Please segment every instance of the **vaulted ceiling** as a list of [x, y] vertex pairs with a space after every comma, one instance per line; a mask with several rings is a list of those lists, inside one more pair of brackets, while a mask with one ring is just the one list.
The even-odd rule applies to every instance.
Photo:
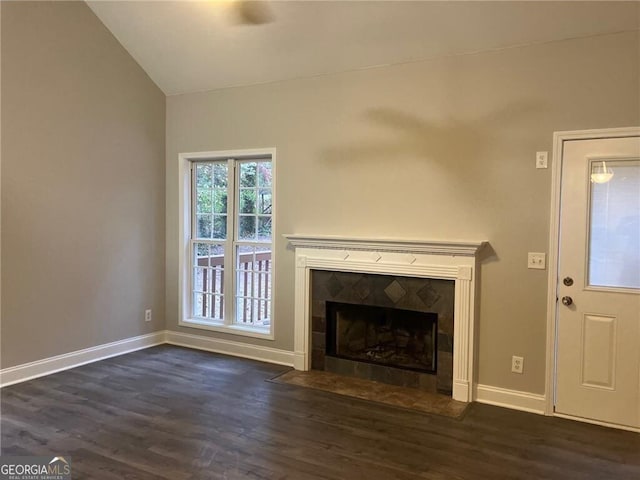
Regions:
[[520, 2], [334, 1], [271, 1], [267, 3], [272, 22], [256, 25], [241, 24], [237, 21], [238, 1], [101, 1], [87, 0], [88, 5], [167, 95], [276, 81], [370, 67], [515, 46], [638, 29], [640, 22], [640, 2]]

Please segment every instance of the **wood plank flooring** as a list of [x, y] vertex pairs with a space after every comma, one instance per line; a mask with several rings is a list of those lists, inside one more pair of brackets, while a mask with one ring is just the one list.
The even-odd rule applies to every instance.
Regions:
[[2, 455], [62, 455], [71, 459], [75, 479], [169, 479], [174, 480], [233, 479], [364, 479], [371, 480], [446, 479], [640, 479], [640, 435], [611, 429], [476, 404], [472, 405], [462, 420], [411, 412], [325, 392], [265, 381], [287, 368], [169, 346], [160, 346], [107, 360], [5, 388], [1, 392]]

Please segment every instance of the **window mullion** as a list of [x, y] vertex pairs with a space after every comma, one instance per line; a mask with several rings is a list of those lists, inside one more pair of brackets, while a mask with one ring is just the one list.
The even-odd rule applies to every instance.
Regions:
[[236, 174], [235, 161], [232, 159], [227, 159], [227, 239], [225, 243], [225, 271], [226, 271], [224, 288], [225, 294], [224, 322], [227, 326], [233, 324], [235, 319], [235, 284], [236, 280], [235, 239], [235, 231], [236, 201], [235, 197], [236, 185]]

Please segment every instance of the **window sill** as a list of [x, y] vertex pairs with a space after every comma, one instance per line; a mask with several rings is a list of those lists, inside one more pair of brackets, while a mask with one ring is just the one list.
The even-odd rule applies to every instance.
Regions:
[[179, 326], [219, 332], [229, 334], [263, 339], [266, 340], [274, 340], [274, 336], [273, 333], [269, 327], [261, 327], [223, 324], [212, 323], [204, 320], [190, 318], [179, 321]]

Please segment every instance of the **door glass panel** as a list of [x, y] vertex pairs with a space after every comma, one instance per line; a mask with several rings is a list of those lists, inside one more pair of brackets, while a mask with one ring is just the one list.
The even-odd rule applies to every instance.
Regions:
[[640, 160], [591, 160], [589, 247], [588, 264], [588, 282], [590, 286], [640, 289]]

